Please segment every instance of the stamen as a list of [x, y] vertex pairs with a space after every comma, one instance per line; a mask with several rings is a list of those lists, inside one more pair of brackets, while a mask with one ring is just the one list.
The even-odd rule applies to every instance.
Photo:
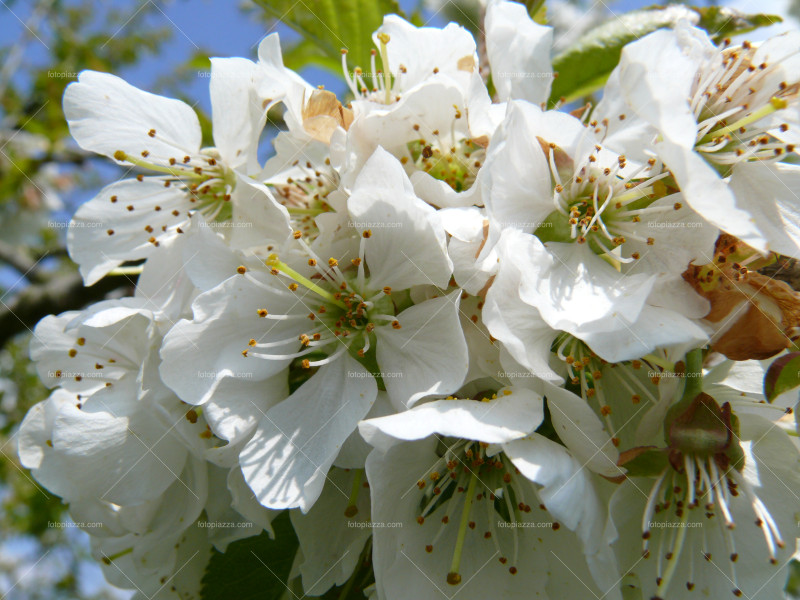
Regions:
[[360, 95], [355, 83], [354, 78], [351, 78], [348, 67], [347, 62], [347, 57], [348, 51], [342, 48], [341, 53], [342, 71], [343, 69], [344, 78], [353, 94], [356, 98]]
[[390, 36], [384, 32], [382, 32], [377, 35], [380, 43], [380, 50], [383, 74], [384, 74], [384, 90], [385, 94], [384, 99], [384, 103], [388, 105], [392, 100], [391, 96], [392, 92], [391, 80], [391, 76], [388, 56], [387, 45], [390, 40]]
[[667, 472], [665, 469], [656, 481], [652, 488], [648, 497], [642, 519], [643, 543], [643, 551], [647, 551], [650, 537], [650, 525], [654, 514], [654, 510], [659, 492], [666, 476], [667, 476]]
[[128, 548], [118, 552], [109, 556], [103, 555], [102, 562], [108, 565], [112, 563], [115, 560], [132, 552], [133, 552], [133, 547]]
[[346, 344], [341, 338], [337, 338], [341, 345], [335, 352], [326, 358], [314, 361], [309, 361], [309, 367], [318, 367], [323, 366], [330, 363], [334, 361], [347, 351], [349, 348], [349, 344]]
[[117, 150], [114, 154], [115, 159], [122, 162], [128, 162], [134, 165], [154, 171], [172, 175], [180, 179], [190, 179], [201, 180], [205, 179], [208, 175], [198, 174], [191, 170], [177, 169], [142, 160], [134, 156], [128, 154], [121, 150]]

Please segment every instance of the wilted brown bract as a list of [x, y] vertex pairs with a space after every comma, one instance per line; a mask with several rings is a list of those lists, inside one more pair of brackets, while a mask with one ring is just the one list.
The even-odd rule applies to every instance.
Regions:
[[342, 106], [335, 94], [326, 90], [314, 90], [306, 103], [304, 96], [302, 113], [303, 127], [308, 134], [315, 139], [328, 144], [333, 133], [337, 127], [341, 127], [347, 131], [353, 120], [353, 114], [351, 110]]
[[471, 56], [465, 56], [459, 59], [457, 63], [457, 68], [462, 71], [473, 72], [475, 67], [475, 61], [474, 57], [470, 55]]
[[698, 266], [691, 264], [682, 276], [702, 296], [710, 301], [711, 309], [704, 319], [717, 329], [712, 349], [734, 360], [765, 359], [773, 356], [791, 345], [800, 324], [800, 295], [785, 283], [747, 269], [734, 262], [734, 256], [739, 256], [745, 246], [737, 240], [731, 241], [731, 236], [723, 235], [718, 242], [713, 264]]

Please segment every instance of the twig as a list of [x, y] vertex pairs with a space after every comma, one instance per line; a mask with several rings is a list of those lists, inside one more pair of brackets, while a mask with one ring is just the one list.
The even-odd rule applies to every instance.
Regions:
[[81, 276], [76, 272], [63, 275], [58, 275], [45, 282], [31, 285], [23, 290], [11, 301], [0, 304], [0, 347], [17, 334], [27, 330], [31, 331], [39, 320], [45, 316], [82, 308], [88, 304], [104, 299], [110, 292], [132, 287], [131, 277], [107, 277], [90, 287], [84, 287]]
[[29, 281], [38, 283], [44, 280], [38, 268], [38, 261], [34, 259], [22, 248], [0, 240], [0, 261], [4, 262], [15, 269]]

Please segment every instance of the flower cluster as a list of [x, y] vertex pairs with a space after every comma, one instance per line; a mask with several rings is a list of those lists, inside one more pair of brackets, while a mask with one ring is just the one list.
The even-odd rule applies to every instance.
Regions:
[[[67, 501], [74, 520], [103, 524], [88, 531], [109, 581], [152, 599], [199, 599], [202, 574], [213, 549], [272, 528], [272, 519], [287, 509], [300, 546], [291, 575], [311, 597], [347, 582], [368, 556], [375, 575], [365, 593], [380, 600], [459, 598], [608, 598], [779, 597], [796, 541], [800, 464], [791, 393], [767, 403], [761, 391], [766, 359], [787, 350], [800, 327], [800, 296], [758, 271], [781, 255], [800, 257], [800, 165], [800, 34], [785, 34], [759, 44], [716, 44], [688, 22], [657, 31], [625, 47], [597, 105], [568, 111], [550, 107], [552, 29], [533, 22], [522, 4], [493, 0], [485, 13], [485, 56], [479, 57], [473, 37], [455, 23], [436, 30], [389, 15], [375, 34], [371, 65], [353, 65], [342, 52], [348, 99], [312, 85], [284, 66], [277, 33], [260, 43], [257, 59], [213, 58], [210, 79], [214, 147], [203, 147], [199, 119], [187, 104], [139, 90], [112, 75], [84, 70], [64, 95], [64, 111], [78, 145], [113, 159], [135, 177], [112, 183], [76, 212], [68, 236], [69, 251], [88, 285], [138, 260], [136, 294], [45, 319], [35, 329], [31, 353], [52, 395], [29, 412], [19, 433], [19, 456], [40, 483]], [[263, 165], [257, 153], [269, 110], [280, 105], [286, 128], [273, 139], [274, 154]]]

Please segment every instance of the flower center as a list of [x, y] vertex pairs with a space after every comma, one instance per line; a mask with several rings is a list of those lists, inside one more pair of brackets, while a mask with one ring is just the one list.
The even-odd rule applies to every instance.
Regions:
[[[624, 154], [619, 156], [615, 165], [603, 167], [597, 164], [597, 155], [591, 154], [583, 165], [572, 168], [573, 175], [562, 181], [563, 169], [557, 167], [555, 145], [550, 144], [547, 149], [553, 182], [553, 202], [556, 210], [533, 232], [543, 241], [587, 243], [598, 254], [610, 254], [613, 250], [631, 240], [649, 245], [654, 245], [654, 238], [642, 234], [640, 223], [643, 216], [655, 213], [668, 213], [673, 210], [679, 210], [682, 206], [679, 202], [669, 205], [650, 206], [666, 191], [653, 186], [660, 180], [667, 177], [668, 173], [655, 168], [657, 160], [653, 159], [627, 176], [620, 172], [627, 166]], [[640, 257], [635, 252], [628, 258], [622, 258], [616, 253], [614, 259], [621, 262], [630, 262]], [[658, 172], [653, 176], [648, 176], [646, 172]], [[596, 146], [598, 152], [603, 148]]]
[[303, 235], [313, 241], [319, 234], [315, 219], [320, 214], [333, 211], [327, 201], [328, 195], [339, 187], [339, 176], [337, 171], [330, 166], [330, 159], [326, 157], [324, 167], [313, 165], [310, 161], [303, 164], [298, 160], [293, 163], [292, 167], [301, 171], [302, 177], [288, 177], [285, 183], [272, 183], [271, 187], [277, 192], [278, 199], [288, 210], [291, 220], [293, 229], [301, 231]]
[[800, 92], [800, 83], [780, 80], [780, 63], [793, 55], [772, 63], [763, 62], [757, 65], [753, 63], [756, 50], [746, 41], [742, 47], [723, 49], [717, 61], [710, 61], [699, 71], [692, 95], [692, 107], [698, 123], [697, 149], [712, 163], [724, 168], [743, 160], [773, 160], [782, 158], [785, 152], [794, 152], [794, 144], [783, 144], [770, 130], [788, 131], [788, 124], [777, 125], [767, 117], [795, 102]]
[[[424, 548], [427, 553], [433, 553], [438, 541], [454, 525], [458, 528], [449, 570], [446, 576], [447, 583], [455, 586], [462, 582], [461, 565], [462, 552], [469, 532], [477, 529], [480, 522], [483, 526], [479, 532], [483, 539], [493, 541], [500, 563], [506, 565], [509, 559], [500, 546], [497, 524], [503, 521], [512, 532], [513, 546], [512, 562], [508, 572], [512, 575], [517, 573], [518, 548], [517, 523], [533, 509], [526, 502], [518, 471], [503, 454], [487, 455], [488, 443], [449, 439], [440, 441], [439, 450], [440, 459], [416, 485], [420, 493], [419, 512], [417, 523], [422, 526], [436, 514], [441, 523], [434, 537]], [[461, 512], [456, 525], [455, 516], [460, 507]], [[552, 529], [559, 529], [559, 524], [551, 523]]]
[[[431, 132], [436, 140], [427, 140], [423, 138], [409, 142], [408, 149], [413, 166], [418, 170], [426, 172], [434, 178], [445, 182], [457, 192], [465, 191], [473, 186], [477, 173], [485, 158], [485, 149], [473, 140], [464, 137], [460, 137], [455, 133], [455, 121], [449, 140], [441, 136], [438, 130]], [[455, 119], [460, 119], [462, 114], [456, 107]], [[409, 160], [404, 156], [400, 161], [406, 164]]]
[[[638, 360], [610, 364], [595, 354], [585, 342], [566, 332], [561, 332], [556, 337], [550, 349], [564, 365], [569, 380], [568, 385], [588, 403], [595, 404], [596, 410], [603, 419], [614, 446], [619, 446], [618, 428], [613, 419], [614, 403], [605, 392], [609, 392], [618, 398], [621, 392], [628, 392], [631, 403], [638, 404], [643, 400], [652, 404], [657, 403], [657, 393], [653, 386], [658, 384], [658, 377], [644, 379], [645, 372], [643, 366], [648, 366], [648, 372], [652, 372], [654, 365], [674, 369], [673, 365], [655, 355], [650, 354]], [[603, 375], [613, 369], [613, 382], [603, 383]], [[616, 405], [617, 409], [624, 408]]]
[[[287, 289], [294, 294], [304, 287], [305, 293], [297, 296], [300, 311], [308, 310], [308, 314], [272, 315], [266, 307], [258, 310], [258, 317], [280, 320], [306, 318], [310, 321], [309, 327], [297, 337], [301, 348], [291, 355], [277, 355], [270, 349], [283, 344], [288, 340], [262, 342], [252, 338], [241, 355], [270, 359], [300, 359], [300, 366], [305, 369], [321, 366], [333, 361], [347, 351], [360, 360], [370, 362], [375, 343], [374, 327], [389, 325], [396, 329], [401, 328], [391, 296], [392, 290], [387, 286], [374, 290], [365, 274], [363, 257], [364, 241], [368, 235], [362, 237], [360, 256], [351, 261], [352, 267], [341, 269], [337, 259], [331, 258], [324, 264], [296, 231], [295, 236], [308, 256], [308, 265], [314, 269], [314, 274], [307, 277], [280, 260], [274, 253], [264, 261], [274, 276], [288, 280]], [[248, 274], [246, 267], [239, 267], [239, 272], [257, 285], [264, 285]]]
[[[695, 556], [699, 551], [708, 563], [714, 559], [709, 551], [709, 538], [716, 533], [722, 538], [729, 553], [729, 578], [734, 586], [732, 593], [737, 597], [743, 595], [737, 584], [735, 565], [738, 555], [732, 532], [736, 525], [732, 516], [731, 505], [735, 498], [744, 495], [750, 503], [756, 516], [756, 525], [761, 529], [766, 541], [770, 562], [777, 565], [776, 548], [785, 547], [777, 525], [764, 504], [757, 496], [749, 484], [735, 468], [723, 468], [714, 457], [688, 453], [683, 455], [683, 465], [673, 465], [662, 472], [650, 491], [642, 521], [643, 557], [649, 558], [653, 533], [658, 532], [657, 598], [665, 598], [685, 546], [690, 545], [693, 549], [687, 550], [688, 556]], [[694, 587], [694, 564], [692, 560], [686, 587], [691, 591]]]
[[[232, 189], [235, 185], [235, 178], [232, 171], [228, 169], [218, 160], [219, 156], [216, 150], [212, 148], [202, 149], [200, 155], [193, 156], [187, 155], [181, 158], [171, 157], [167, 159], [151, 158], [148, 151], [143, 151], [140, 158], [119, 150], [114, 153], [114, 159], [162, 174], [165, 188], [177, 186], [186, 193], [191, 203], [195, 204], [195, 209], [200, 211], [208, 221], [229, 219], [231, 215], [230, 201]], [[144, 176], [140, 175], [136, 178], [141, 182]]]
[[[737, 597], [743, 595], [737, 584], [735, 566], [738, 556], [732, 532], [736, 526], [731, 508], [733, 500], [743, 494], [750, 503], [756, 517], [756, 524], [764, 533], [770, 562], [777, 565], [776, 548], [785, 546], [775, 521], [748, 481], [743, 477], [744, 455], [736, 434], [737, 420], [726, 402], [721, 408], [711, 396], [701, 392], [688, 403], [683, 400], [676, 406], [681, 413], [670, 420], [670, 412], [667, 416], [669, 448], [666, 453], [667, 466], [662, 469], [649, 493], [642, 520], [643, 558], [649, 558], [651, 539], [654, 531], [658, 531], [657, 599], [664, 598], [675, 573], [685, 544], [697, 546], [707, 562], [712, 562], [708, 538], [716, 532], [707, 533], [706, 525], [718, 524], [717, 531], [729, 553], [730, 579], [734, 586], [733, 593]], [[690, 592], [694, 586], [694, 563], [690, 561], [691, 567], [686, 585]], [[662, 450], [649, 450], [651, 457], [665, 456]], [[690, 550], [688, 556], [695, 556], [698, 552]]]

